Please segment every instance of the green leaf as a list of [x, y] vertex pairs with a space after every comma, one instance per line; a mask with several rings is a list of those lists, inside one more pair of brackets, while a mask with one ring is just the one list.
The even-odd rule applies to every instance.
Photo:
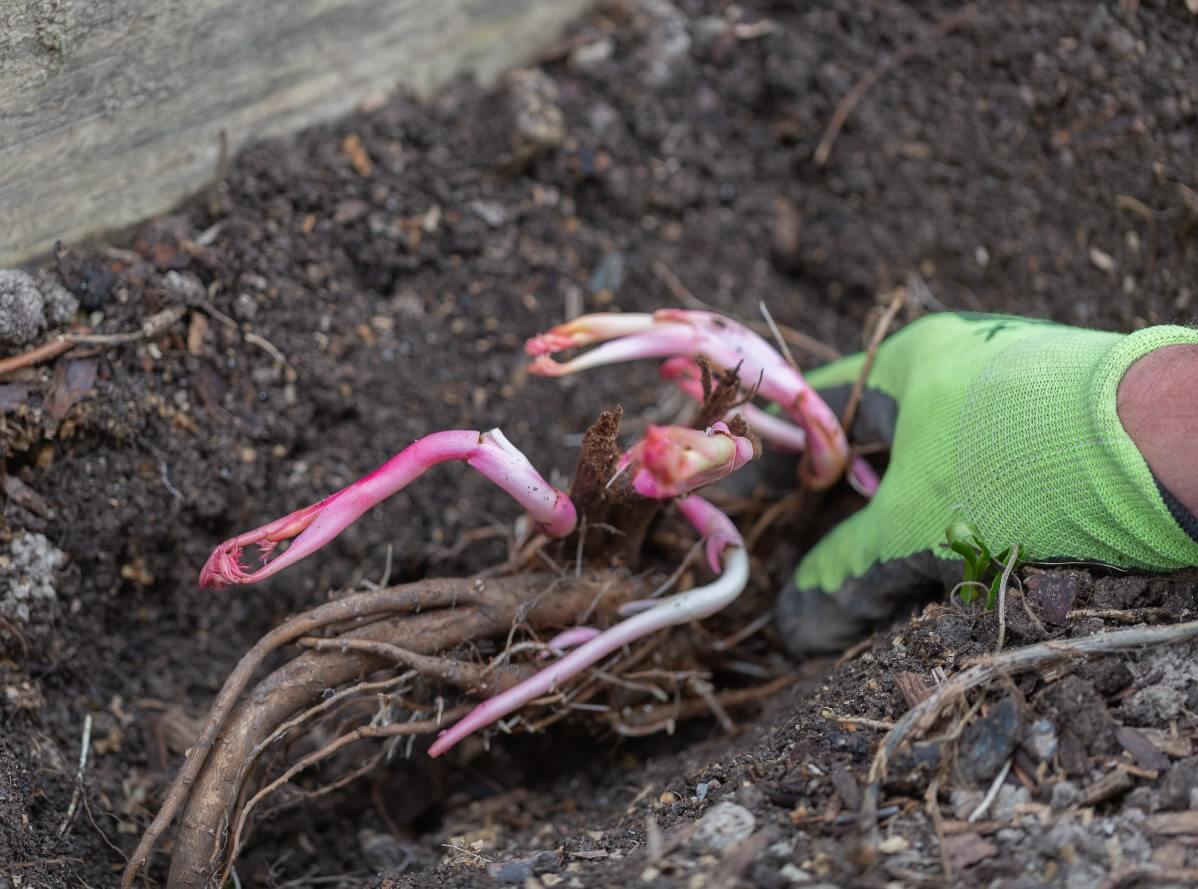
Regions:
[[1001, 574], [994, 577], [990, 585], [986, 603], [986, 610], [995, 610], [997, 605], [998, 595], [1002, 579]]

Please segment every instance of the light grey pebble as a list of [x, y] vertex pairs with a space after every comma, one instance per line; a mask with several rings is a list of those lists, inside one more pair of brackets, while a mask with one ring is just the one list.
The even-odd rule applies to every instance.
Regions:
[[741, 842], [753, 833], [756, 826], [755, 816], [745, 807], [729, 801], [723, 801], [712, 807], [699, 821], [692, 839], [692, 844], [713, 852], [722, 852]]
[[24, 271], [13, 269], [1, 269], [0, 274], [0, 343], [13, 346], [23, 346], [33, 341], [45, 326], [44, 299], [41, 291], [32, 277]]

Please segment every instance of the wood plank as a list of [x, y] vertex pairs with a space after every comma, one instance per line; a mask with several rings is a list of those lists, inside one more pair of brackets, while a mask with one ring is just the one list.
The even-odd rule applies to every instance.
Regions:
[[215, 178], [223, 157], [250, 142], [342, 115], [364, 100], [397, 86], [425, 96], [453, 75], [468, 70], [485, 81], [533, 56], [588, 5], [588, 0], [290, 0], [286, 4], [255, 0], [0, 0], [0, 265], [19, 263], [63, 240], [70, 242], [128, 225], [168, 209]]

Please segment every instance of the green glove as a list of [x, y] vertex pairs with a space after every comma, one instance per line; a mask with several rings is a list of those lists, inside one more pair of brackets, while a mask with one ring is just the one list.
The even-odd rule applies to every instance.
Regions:
[[[1118, 419], [1115, 393], [1125, 371], [1142, 356], [1166, 345], [1198, 342], [1198, 331], [1176, 326], [1151, 327], [1126, 336], [1007, 316], [944, 313], [926, 316], [887, 339], [878, 349], [853, 430], [853, 441], [890, 443], [890, 462], [875, 497], [866, 507], [834, 529], [805, 557], [778, 602], [778, 623], [790, 650], [798, 656], [840, 650], [907, 601], [939, 594], [962, 579], [962, 560], [946, 546], [945, 529], [958, 518], [971, 522], [994, 553], [1018, 543], [1023, 561], [1096, 561], [1131, 569], [1167, 571], [1198, 564], [1198, 523], [1157, 481]], [[809, 373], [807, 378], [839, 414], [865, 359], [859, 353]]]

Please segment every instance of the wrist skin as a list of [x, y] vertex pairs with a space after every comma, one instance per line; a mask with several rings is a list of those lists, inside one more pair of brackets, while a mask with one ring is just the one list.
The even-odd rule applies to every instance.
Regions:
[[1117, 393], [1117, 413], [1124, 428], [1141, 453], [1157, 480], [1193, 515], [1198, 515], [1198, 360], [1198, 345], [1173, 345], [1161, 348], [1142, 357], [1129, 368], [1120, 382]]

